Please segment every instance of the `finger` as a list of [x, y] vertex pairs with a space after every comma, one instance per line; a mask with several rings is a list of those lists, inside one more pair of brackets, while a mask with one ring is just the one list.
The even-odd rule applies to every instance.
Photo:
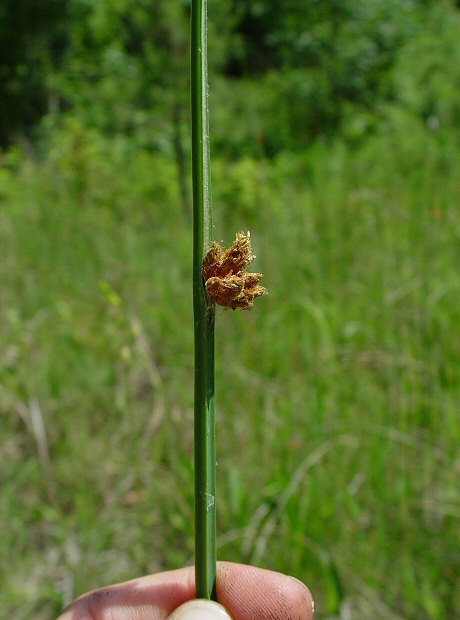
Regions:
[[185, 602], [195, 597], [195, 579], [193, 566], [182, 569], [155, 574], [93, 591], [79, 598], [67, 608], [58, 620], [115, 620], [165, 620], [170, 613]]
[[307, 587], [297, 579], [276, 572], [260, 569], [246, 565], [222, 562], [218, 565], [217, 588], [217, 597], [219, 601], [227, 610], [234, 620], [271, 620], [275, 618], [281, 620], [311, 620], [313, 616], [313, 600]]

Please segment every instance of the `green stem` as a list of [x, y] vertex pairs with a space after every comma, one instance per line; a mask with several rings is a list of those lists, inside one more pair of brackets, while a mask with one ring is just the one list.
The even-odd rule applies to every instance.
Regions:
[[215, 492], [216, 467], [214, 397], [214, 336], [215, 306], [207, 298], [204, 289], [202, 271], [203, 259], [211, 240], [212, 219], [209, 182], [209, 157], [207, 91], [207, 27], [206, 22], [207, 0], [192, 0], [191, 31], [191, 90], [192, 138], [193, 221], [193, 292], [195, 348], [195, 407], [194, 427], [195, 439], [195, 554], [196, 594], [197, 598], [215, 599], [216, 559], [216, 525]]

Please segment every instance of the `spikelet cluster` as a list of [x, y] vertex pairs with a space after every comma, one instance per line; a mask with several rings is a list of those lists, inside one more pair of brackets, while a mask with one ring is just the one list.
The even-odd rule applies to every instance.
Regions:
[[234, 309], [253, 309], [253, 299], [263, 295], [268, 291], [258, 283], [264, 275], [258, 273], [246, 272], [245, 270], [249, 263], [255, 258], [252, 251], [249, 233], [237, 232], [234, 243], [225, 251], [220, 244], [213, 242], [203, 261], [203, 275], [208, 296], [219, 305]]

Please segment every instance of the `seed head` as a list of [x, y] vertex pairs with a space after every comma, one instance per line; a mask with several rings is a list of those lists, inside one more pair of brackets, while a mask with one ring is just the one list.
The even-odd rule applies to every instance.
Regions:
[[213, 242], [203, 261], [203, 275], [208, 296], [218, 304], [228, 308], [237, 309], [252, 309], [254, 298], [261, 296], [267, 292], [265, 288], [258, 284], [263, 274], [244, 271], [248, 265], [255, 257], [252, 252], [249, 233], [238, 232], [232, 245], [225, 252], [219, 243]]

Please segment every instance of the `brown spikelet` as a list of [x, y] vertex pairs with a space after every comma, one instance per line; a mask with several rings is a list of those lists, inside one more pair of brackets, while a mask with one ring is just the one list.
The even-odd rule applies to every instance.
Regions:
[[246, 267], [255, 257], [252, 252], [249, 233], [238, 232], [232, 245], [225, 252], [218, 243], [213, 242], [203, 261], [203, 275], [208, 296], [218, 304], [228, 308], [237, 309], [252, 309], [254, 298], [261, 296], [267, 292], [259, 283], [263, 276], [259, 273], [245, 272]]
[[205, 281], [215, 273], [218, 267], [221, 263], [224, 252], [219, 244], [214, 241], [204, 258], [203, 265], [203, 274]]

